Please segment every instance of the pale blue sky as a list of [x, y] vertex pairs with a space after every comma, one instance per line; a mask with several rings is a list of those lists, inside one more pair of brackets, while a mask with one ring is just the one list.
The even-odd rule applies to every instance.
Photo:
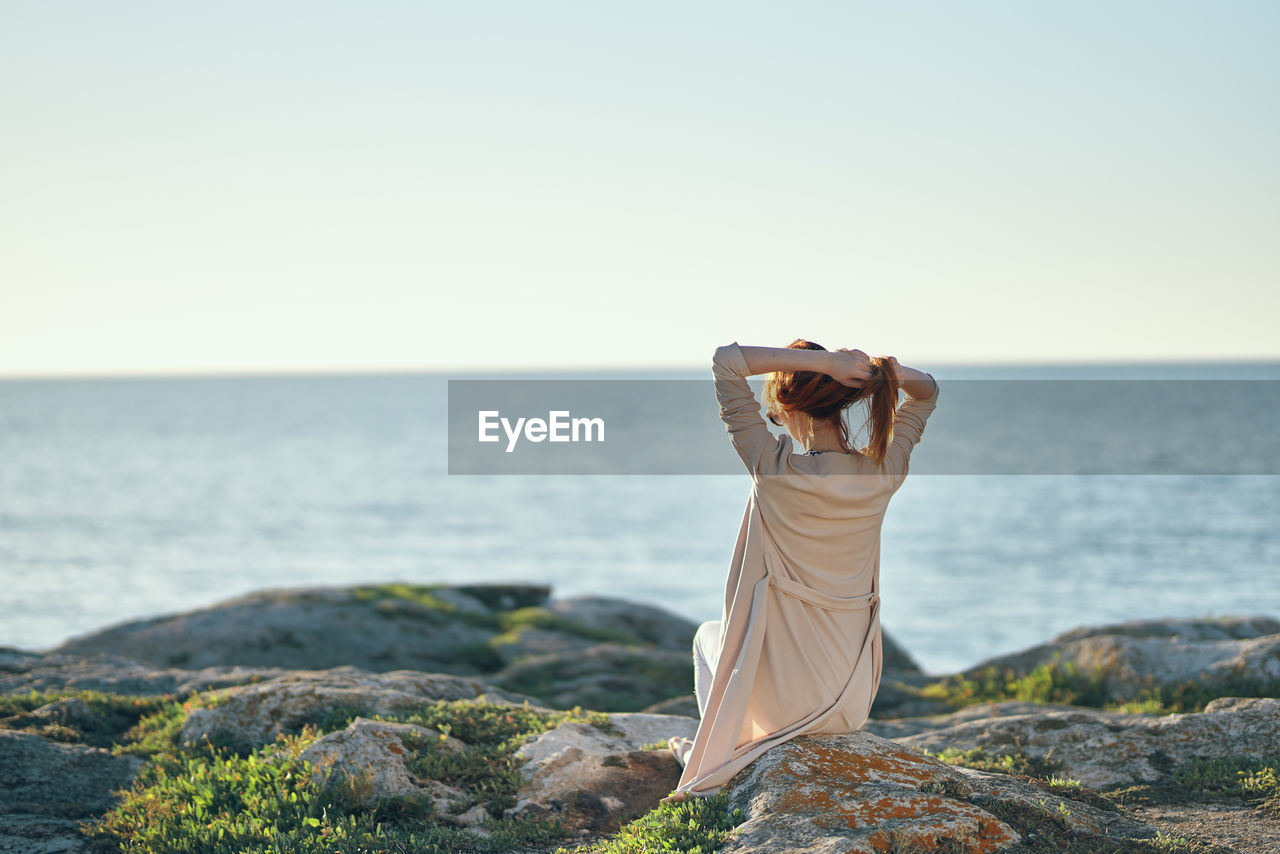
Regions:
[[1270, 2], [603, 3], [31, 2], [1, 5], [0, 374], [7, 376], [523, 367], [704, 366], [718, 343], [784, 344], [797, 336], [899, 357], [904, 362], [1280, 358], [1280, 51], [1280, 5]]

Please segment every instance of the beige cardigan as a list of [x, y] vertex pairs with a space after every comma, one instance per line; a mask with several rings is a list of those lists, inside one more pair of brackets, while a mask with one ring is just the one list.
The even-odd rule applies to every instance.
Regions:
[[715, 389], [732, 444], [752, 475], [753, 485], [727, 579], [722, 619], [721, 652], [704, 714], [677, 790], [699, 796], [715, 795], [731, 777], [769, 749], [801, 734], [853, 732], [865, 723], [880, 682], [882, 659], [878, 585], [881, 524], [890, 499], [906, 478], [909, 456], [938, 400], [938, 390], [927, 400], [907, 399], [898, 407], [890, 450], [882, 467], [863, 455], [795, 453], [790, 436], [774, 437], [761, 417], [760, 406], [747, 382], [748, 368], [737, 342], [718, 348], [713, 359]]

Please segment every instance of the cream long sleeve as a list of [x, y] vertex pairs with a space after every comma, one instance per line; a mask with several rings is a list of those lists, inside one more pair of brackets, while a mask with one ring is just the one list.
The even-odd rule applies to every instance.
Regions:
[[747, 381], [747, 366], [737, 342], [718, 348], [712, 361], [715, 389], [732, 444], [752, 476], [752, 487], [725, 586], [720, 654], [707, 705], [677, 790], [702, 797], [716, 794], [727, 781], [770, 748], [804, 733], [857, 731], [867, 719], [880, 681], [882, 660], [879, 596], [880, 527], [889, 502], [906, 477], [910, 455], [937, 403], [939, 389], [928, 399], [906, 400], [898, 406], [889, 454], [879, 467], [866, 456], [835, 453], [798, 455], [789, 436], [774, 437], [761, 417], [760, 406]]

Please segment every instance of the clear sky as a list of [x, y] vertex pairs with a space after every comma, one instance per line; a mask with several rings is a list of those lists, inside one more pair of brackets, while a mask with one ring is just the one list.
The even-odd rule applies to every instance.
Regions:
[[719, 343], [785, 344], [798, 335], [911, 363], [1280, 358], [1280, 3], [1266, 2], [641, 2], [76, 2], [33, 0], [0, 6], [0, 376], [529, 367], [704, 366]]

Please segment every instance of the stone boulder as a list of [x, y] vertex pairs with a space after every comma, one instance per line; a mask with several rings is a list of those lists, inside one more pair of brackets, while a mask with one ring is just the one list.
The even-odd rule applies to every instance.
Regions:
[[300, 758], [312, 765], [312, 780], [319, 783], [335, 783], [346, 787], [354, 802], [369, 806], [390, 798], [429, 802], [435, 815], [447, 815], [453, 806], [466, 801], [468, 793], [435, 780], [414, 775], [408, 761], [414, 754], [427, 751], [458, 754], [468, 749], [463, 742], [426, 727], [356, 718], [343, 730], [324, 735], [315, 741], [300, 754]]
[[541, 628], [534, 625], [525, 625], [489, 639], [488, 645], [495, 655], [496, 663], [502, 666], [512, 665], [538, 656], [555, 655], [567, 655], [571, 657], [598, 644], [599, 640]]
[[485, 669], [473, 662], [474, 649], [483, 648], [494, 631], [443, 600], [362, 593], [356, 588], [304, 588], [292, 590], [264, 590], [207, 608], [171, 616], [131, 622], [70, 640], [51, 651], [87, 656], [102, 652], [155, 666], [194, 669], [217, 666], [279, 667], [287, 669], [319, 669], [348, 665], [381, 672], [403, 669], [474, 675]]
[[286, 672], [283, 668], [257, 668], [233, 666], [212, 667], [193, 670], [159, 667], [105, 654], [89, 657], [63, 653], [39, 653], [5, 647], [0, 649], [0, 693], [54, 692], [66, 690], [90, 690], [117, 694], [186, 696], [193, 692], [250, 683], [279, 676]]
[[1037, 816], [1054, 816], [1074, 838], [1107, 837], [1149, 838], [1156, 835], [1155, 829], [1005, 775], [950, 766], [899, 744], [864, 731], [849, 734], [800, 736], [774, 748], [731, 779], [724, 789], [729, 793], [730, 809], [740, 809], [746, 817], [721, 852], [725, 854], [788, 851], [838, 852], [945, 851], [967, 854], [1005, 850], [1022, 840], [1023, 833], [995, 813], [1008, 817], [1024, 811]]
[[86, 839], [79, 833], [79, 823], [103, 813], [116, 804], [115, 791], [129, 787], [142, 762], [134, 756], [112, 756], [108, 751], [83, 745], [61, 743], [31, 734], [0, 729], [0, 847], [0, 851], [21, 851], [76, 852], [89, 850]]
[[1094, 710], [1078, 706], [1009, 700], [997, 702], [978, 703], [953, 711], [931, 715], [882, 719], [870, 718], [860, 729], [885, 738], [898, 739], [926, 732], [943, 729], [967, 722], [1016, 715], [1031, 715], [1054, 711]]
[[1211, 701], [1202, 713], [1159, 715], [1106, 712], [1080, 708], [1068, 711], [1049, 711], [972, 720], [895, 739], [901, 745], [936, 753], [950, 747], [961, 751], [979, 748], [994, 756], [1017, 750], [1033, 758], [1050, 757], [1064, 766], [1060, 773], [1095, 789], [1154, 781], [1192, 758], [1251, 757], [1261, 759], [1273, 758], [1280, 743], [1280, 698], [1221, 698]]
[[692, 653], [692, 642], [698, 625], [692, 621], [662, 609], [610, 597], [580, 596], [553, 601], [546, 607], [552, 613], [578, 624], [600, 631], [615, 632], [632, 643], [651, 645], [658, 648]]
[[1280, 621], [1265, 617], [1226, 617], [1214, 620], [1148, 620], [1074, 629], [1059, 635], [1047, 643], [1012, 654], [987, 659], [963, 672], [967, 678], [980, 678], [988, 668], [1019, 677], [1055, 660], [1071, 663], [1085, 676], [1100, 668], [1108, 701], [1123, 701], [1136, 698], [1144, 688], [1174, 688], [1190, 682], [1210, 693], [1230, 693], [1233, 687], [1248, 683], [1270, 689], [1266, 693], [1280, 693]]
[[621, 823], [649, 812], [677, 786], [682, 770], [665, 743], [672, 736], [694, 737], [698, 722], [692, 718], [637, 713], [609, 714], [610, 727], [603, 730], [587, 722], [567, 722], [526, 742], [517, 752], [523, 782], [516, 806], [507, 812], [508, 817], [529, 816], [545, 819], [561, 819], [570, 830], [615, 831]]
[[525, 702], [541, 707], [536, 699], [498, 689], [473, 678], [408, 671], [372, 673], [349, 667], [318, 671], [294, 671], [264, 682], [220, 690], [205, 696], [209, 706], [190, 709], [178, 737], [187, 745], [205, 739], [243, 751], [274, 742], [280, 733], [296, 733], [306, 724], [341, 711], [355, 716], [394, 715], [432, 701], [483, 700], [491, 703], [519, 705]]
[[892, 637], [888, 631], [882, 628], [881, 633], [883, 659], [882, 663], [884, 672], [909, 673], [922, 673], [921, 669], [913, 657]]
[[488, 679], [491, 683], [501, 688], [542, 698], [551, 708], [566, 709], [578, 705], [588, 709], [606, 712], [626, 712], [689, 693], [693, 685], [693, 665], [691, 652], [651, 648], [647, 649], [613, 643], [601, 643], [579, 651], [536, 656], [514, 663]]
[[686, 694], [655, 703], [641, 710], [645, 714], [655, 714], [679, 716], [692, 718], [696, 720], [700, 719], [700, 715], [696, 695], [691, 692]]
[[[189, 693], [277, 677], [287, 672], [351, 666], [375, 673], [402, 670], [485, 677], [491, 684], [539, 697], [560, 710], [578, 705], [603, 711], [630, 712], [692, 692], [692, 642], [697, 623], [659, 608], [610, 597], [581, 596], [551, 601], [548, 586], [518, 584], [436, 585], [386, 585], [263, 590], [209, 607], [163, 617], [132, 621], [71, 639], [45, 654], [0, 648], [0, 691], [77, 687], [121, 693]], [[885, 674], [873, 714], [902, 716], [939, 710], [907, 690], [928, 681], [908, 654], [884, 632]]]

